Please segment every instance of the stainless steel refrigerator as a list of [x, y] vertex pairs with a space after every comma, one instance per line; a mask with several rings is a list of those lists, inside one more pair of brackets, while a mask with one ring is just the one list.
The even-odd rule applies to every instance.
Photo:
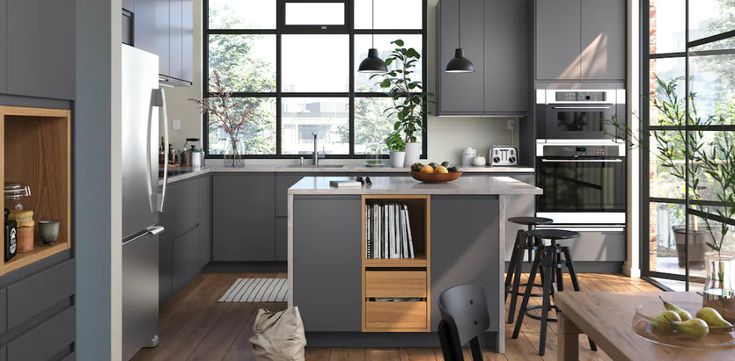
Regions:
[[159, 245], [158, 236], [164, 229], [157, 225], [165, 198], [166, 171], [163, 176], [163, 184], [159, 185], [158, 143], [160, 127], [164, 129], [164, 142], [168, 144], [167, 124], [164, 91], [159, 85], [158, 56], [122, 44], [122, 186], [123, 190], [122, 227], [122, 256], [123, 360], [129, 360], [143, 347], [155, 347], [158, 341], [159, 279]]

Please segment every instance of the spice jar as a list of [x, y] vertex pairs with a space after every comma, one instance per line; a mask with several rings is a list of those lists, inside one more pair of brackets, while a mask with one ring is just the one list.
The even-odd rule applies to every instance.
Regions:
[[11, 210], [9, 219], [17, 221], [17, 251], [20, 253], [32, 251], [34, 248], [34, 229], [35, 223], [33, 220], [33, 210]]

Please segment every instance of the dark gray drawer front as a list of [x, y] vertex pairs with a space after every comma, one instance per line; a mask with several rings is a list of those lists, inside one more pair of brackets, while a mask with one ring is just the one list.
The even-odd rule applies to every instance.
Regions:
[[0, 289], [0, 334], [4, 334], [7, 330], [7, 289]]
[[182, 235], [197, 226], [199, 214], [199, 179], [173, 183], [168, 186], [164, 207], [164, 212], [160, 217], [159, 223], [166, 228], [161, 238], [174, 239]]
[[7, 328], [12, 329], [37, 314], [57, 304], [73, 295], [75, 290], [75, 262], [71, 260], [48, 269], [12, 285], [7, 288]]
[[6, 361], [7, 359], [7, 349], [4, 347], [0, 349], [0, 361]]
[[288, 234], [288, 217], [276, 217], [275, 246], [275, 261], [287, 261]]
[[73, 307], [67, 309], [7, 344], [7, 359], [10, 361], [47, 361], [53, 356], [59, 354], [64, 348], [68, 348], [74, 341], [75, 333], [75, 310]]

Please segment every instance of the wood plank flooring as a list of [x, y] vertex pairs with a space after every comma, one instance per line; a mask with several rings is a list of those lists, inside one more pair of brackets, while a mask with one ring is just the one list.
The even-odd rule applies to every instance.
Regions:
[[[286, 308], [284, 303], [261, 304], [239, 303], [217, 303], [218, 300], [238, 277], [287, 277], [283, 273], [257, 274], [235, 273], [206, 273], [199, 276], [161, 309], [159, 330], [160, 342], [158, 348], [142, 350], [134, 357], [134, 361], [193, 360], [217, 361], [222, 360], [245, 361], [254, 359], [249, 341], [252, 331], [251, 327], [258, 308], [280, 310]], [[439, 361], [443, 359], [440, 349], [366, 349], [344, 348], [307, 348], [307, 361]], [[537, 356], [540, 327], [538, 321], [526, 318], [519, 339], [511, 339], [513, 325], [506, 324], [506, 353], [501, 355], [488, 350], [484, 352], [485, 360], [492, 361], [542, 360], [547, 361], [556, 360], [556, 324], [548, 328], [546, 353], [544, 357]], [[615, 274], [579, 274], [582, 291], [657, 292], [657, 288], [640, 279], [631, 279]], [[604, 351], [590, 352], [586, 336], [580, 336], [580, 360], [609, 360]], [[538, 298], [532, 298], [531, 303], [538, 304]], [[470, 360], [468, 351], [465, 359]], [[568, 279], [566, 285], [572, 286]]]

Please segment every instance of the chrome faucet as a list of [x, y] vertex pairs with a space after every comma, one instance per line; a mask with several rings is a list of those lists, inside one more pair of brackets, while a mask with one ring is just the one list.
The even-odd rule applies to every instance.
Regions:
[[313, 164], [315, 167], [318, 166], [319, 158], [319, 156], [317, 148], [317, 133], [313, 133], [313, 147], [314, 145], [313, 152]]

